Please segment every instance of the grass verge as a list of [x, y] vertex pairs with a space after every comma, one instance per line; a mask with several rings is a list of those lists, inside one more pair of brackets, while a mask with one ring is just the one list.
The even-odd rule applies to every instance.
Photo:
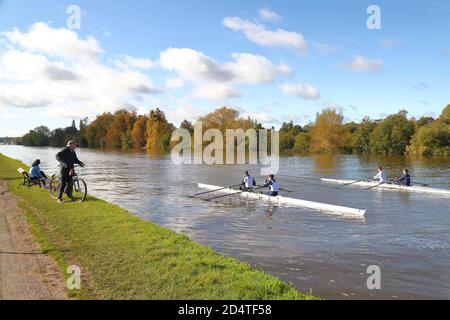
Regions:
[[0, 154], [0, 179], [7, 181], [10, 191], [19, 196], [21, 200], [20, 205], [25, 211], [33, 233], [40, 243], [45, 252], [53, 256], [63, 271], [70, 265], [80, 265], [82, 272], [82, 289], [69, 293], [73, 296], [82, 299], [208, 299], [216, 300], [227, 299], [265, 300], [280, 299], [315, 299], [310, 295], [301, 293], [275, 277], [253, 268], [249, 265], [232, 258], [219, 255], [211, 249], [191, 241], [187, 237], [173, 232], [134, 216], [127, 211], [107, 202], [91, 197], [84, 203], [66, 203], [59, 205], [50, 198], [47, 190], [36, 187], [30, 188], [21, 185], [21, 178], [16, 170], [20, 167], [28, 169], [23, 163]]

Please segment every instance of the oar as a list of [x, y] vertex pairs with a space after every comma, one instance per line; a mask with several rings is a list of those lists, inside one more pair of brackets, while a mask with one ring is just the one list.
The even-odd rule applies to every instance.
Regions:
[[[416, 182], [412, 182], [409, 184], [414, 185], [416, 185], [426, 187], [430, 186], [429, 185], [424, 183]], [[389, 182], [396, 185], [405, 186], [407, 185], [401, 183], [396, 180], [397, 181], [393, 181]]]
[[[286, 175], [278, 174], [275, 176], [281, 177], [294, 178], [306, 180], [314, 181], [318, 182], [319, 179], [310, 177], [302, 176], [298, 176]], [[259, 177], [263, 177], [265, 176], [261, 176]]]
[[380, 183], [374, 186], [367, 188], [363, 189], [367, 191], [375, 188], [380, 186], [384, 184], [384, 182], [382, 183]]
[[280, 188], [280, 192], [281, 191], [289, 193], [292, 193], [294, 191], [283, 189], [284, 188]]
[[221, 191], [227, 189], [233, 189], [233, 188], [241, 186], [241, 184], [238, 184], [238, 185], [226, 187], [214, 190], [210, 190], [210, 191], [203, 192], [188, 196], [189, 197], [194, 197], [202, 195], [216, 192]]
[[[241, 194], [245, 192], [248, 192], [243, 190], [235, 193], [229, 194], [218, 196], [211, 198], [205, 200], [208, 201], [209, 201], [222, 198], [229, 197]], [[266, 187], [258, 187], [253, 190], [257, 190], [265, 188]], [[225, 189], [227, 189], [226, 187]]]
[[350, 182], [352, 183], [346, 183], [348, 184], [341, 185], [335, 188], [339, 188], [337, 189], [342, 188], [348, 186], [353, 185], [357, 183], [359, 183], [364, 181], [367, 179], [361, 179], [361, 180]]
[[411, 182], [412, 185], [418, 185], [426, 187], [430, 186], [429, 185], [429, 184], [418, 182]]

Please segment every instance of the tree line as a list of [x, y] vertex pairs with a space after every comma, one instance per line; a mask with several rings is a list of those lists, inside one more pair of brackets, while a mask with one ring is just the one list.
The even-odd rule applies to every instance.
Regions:
[[296, 125], [292, 122], [284, 123], [280, 131], [280, 149], [293, 153], [327, 153], [401, 155], [408, 154], [431, 156], [450, 156], [450, 104], [443, 111], [439, 118], [425, 117], [418, 119], [408, 117], [408, 112], [403, 110], [379, 120], [372, 120], [366, 116], [360, 123], [353, 122], [345, 123], [343, 114], [333, 109], [326, 109], [317, 115], [315, 123], [303, 127]]
[[[379, 120], [373, 120], [367, 117], [360, 122], [352, 122], [344, 123], [344, 114], [334, 109], [326, 109], [317, 114], [315, 122], [302, 126], [291, 122], [283, 124], [280, 130], [280, 152], [292, 154], [324, 153], [359, 154], [378, 154], [393, 155], [412, 154], [432, 156], [450, 156], [450, 104], [443, 111], [439, 118], [425, 117], [418, 119], [408, 117], [407, 111], [403, 110]], [[146, 149], [155, 152], [168, 152], [173, 144], [171, 140], [172, 134], [176, 127], [168, 121], [164, 112], [156, 108], [146, 115], [138, 115], [134, 112], [123, 110], [112, 113], [105, 113], [98, 116], [90, 123], [87, 118], [80, 120], [78, 129], [74, 120], [70, 127], [51, 130], [45, 126], [37, 127], [22, 137], [21, 144], [28, 146], [45, 146], [62, 147], [69, 140], [76, 140], [83, 148], [96, 148]], [[263, 125], [254, 119], [241, 117], [238, 111], [227, 107], [221, 107], [202, 118], [204, 131], [210, 128], [218, 129], [224, 134], [226, 129], [263, 129]], [[192, 123], [185, 120], [179, 126], [193, 134], [194, 128]]]

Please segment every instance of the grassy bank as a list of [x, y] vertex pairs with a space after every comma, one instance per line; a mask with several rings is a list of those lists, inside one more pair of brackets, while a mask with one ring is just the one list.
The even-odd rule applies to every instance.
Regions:
[[122, 299], [310, 299], [314, 297], [301, 293], [274, 277], [254, 269], [248, 265], [232, 258], [221, 256], [210, 249], [191, 241], [187, 237], [177, 234], [152, 223], [141, 220], [125, 210], [101, 200], [91, 197], [83, 204], [66, 203], [61, 206], [51, 199], [46, 189], [21, 187], [21, 178], [16, 171], [18, 167], [28, 168], [23, 164], [0, 154], [0, 179], [6, 180], [10, 190], [21, 198], [20, 204], [25, 210], [34, 235], [38, 238], [45, 252], [53, 256], [64, 271], [70, 265], [79, 265], [82, 270], [82, 290], [70, 292], [79, 298]]

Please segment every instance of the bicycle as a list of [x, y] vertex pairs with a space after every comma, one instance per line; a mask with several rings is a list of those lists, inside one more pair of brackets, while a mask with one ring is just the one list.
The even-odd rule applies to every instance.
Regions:
[[[72, 189], [72, 199], [76, 202], [84, 202], [87, 197], [87, 185], [84, 179], [80, 178], [76, 172], [72, 178], [73, 182]], [[54, 175], [51, 179], [49, 188], [51, 197], [56, 200], [59, 195], [61, 183], [61, 176], [59, 173], [58, 175]], [[66, 186], [65, 192], [67, 195], [67, 190], [69, 186]], [[75, 166], [78, 167], [80, 166]]]

